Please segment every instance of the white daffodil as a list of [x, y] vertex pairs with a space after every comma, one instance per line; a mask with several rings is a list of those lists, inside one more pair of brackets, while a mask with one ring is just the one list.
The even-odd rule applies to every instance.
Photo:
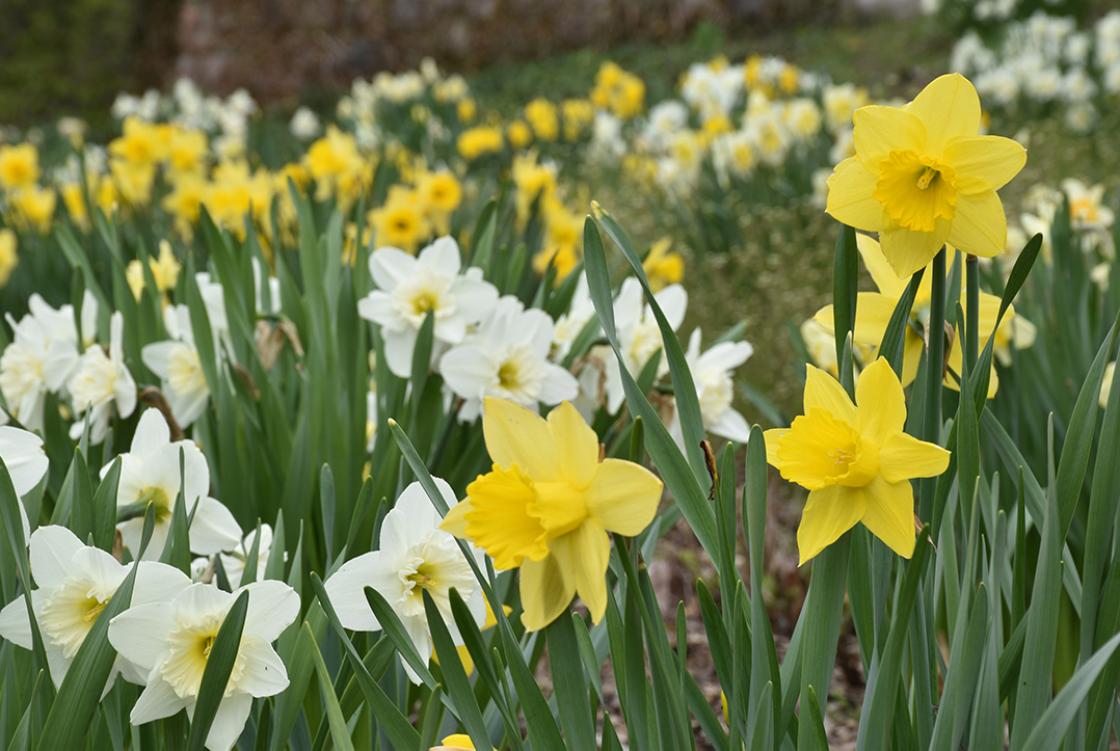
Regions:
[[[175, 504], [182, 488], [188, 518], [193, 508], [189, 533], [191, 551], [199, 554], [208, 555], [235, 548], [241, 541], [241, 530], [232, 514], [223, 504], [207, 495], [209, 484], [209, 470], [205, 456], [191, 439], [171, 442], [169, 428], [158, 410], [148, 409], [141, 415], [129, 452], [120, 455], [121, 467], [117, 498], [118, 514], [127, 517], [118, 524], [123, 542], [136, 555], [139, 549], [147, 507], [155, 506], [155, 525], [150, 543], [145, 553], [145, 558], [158, 558], [162, 551], [169, 531]], [[102, 468], [102, 477], [110, 470], [111, 463]], [[180, 455], [184, 464], [180, 474]]]
[[29, 429], [39, 431], [43, 426], [43, 406], [46, 393], [56, 393], [64, 388], [78, 362], [77, 335], [72, 306], [66, 305], [56, 310], [35, 293], [28, 301], [29, 312], [17, 322], [9, 315], [7, 319], [13, 331], [13, 339], [0, 357], [0, 389], [13, 417]]
[[188, 311], [185, 305], [165, 307], [164, 315], [166, 328], [174, 339], [148, 344], [142, 349], [141, 356], [146, 366], [161, 379], [161, 388], [175, 419], [182, 428], [188, 427], [203, 413], [207, 405], [210, 393], [195, 344]]
[[[662, 337], [651, 307], [645, 303], [640, 283], [632, 277], [626, 277], [614, 302], [614, 313], [621, 351], [628, 371], [636, 378], [654, 355], [660, 353], [663, 346]], [[654, 296], [673, 331], [682, 323], [687, 307], [687, 292], [678, 284], [672, 284], [659, 291]], [[626, 399], [617, 359], [607, 350], [600, 353], [603, 358], [606, 378], [605, 388], [608, 412], [615, 414]], [[658, 369], [659, 376], [667, 372], [667, 363], [662, 356]]]
[[[0, 426], [0, 456], [9, 474], [17, 496], [23, 497], [39, 484], [46, 473], [49, 465], [47, 456], [44, 451], [42, 439], [35, 434], [12, 426]], [[20, 508], [24, 540], [30, 534], [30, 528], [22, 502]]]
[[[250, 558], [258, 530], [252, 529], [236, 547], [229, 551], [223, 552], [217, 555], [231, 587], [241, 586], [246, 565]], [[260, 527], [260, 542], [257, 558], [257, 579], [261, 578], [266, 567], [273, 542], [273, 531], [270, 525], [263, 523]], [[208, 580], [207, 574], [212, 573], [210, 567], [212, 558], [196, 558], [192, 563], [192, 573], [194, 580]]]
[[560, 360], [567, 356], [576, 339], [591, 319], [595, 317], [596, 313], [590, 294], [586, 275], [581, 272], [568, 311], [563, 314], [556, 320], [553, 330], [552, 355], [554, 359]]
[[77, 418], [71, 428], [71, 439], [79, 439], [88, 423], [90, 431], [90, 441], [94, 444], [100, 444], [105, 438], [114, 406], [120, 417], [127, 418], [135, 410], [137, 399], [136, 385], [123, 360], [123, 316], [117, 311], [111, 318], [111, 336], [108, 356], [100, 345], [94, 344], [87, 349], [79, 360], [78, 366], [68, 384]]
[[217, 342], [228, 343], [230, 334], [224, 298], [224, 290], [220, 283], [212, 280], [209, 272], [197, 272], [195, 276], [200, 295], [205, 307], [212, 334]]
[[[327, 594], [344, 627], [360, 631], [376, 631], [381, 627], [368, 604], [364, 591], [368, 587], [377, 591], [395, 611], [423, 660], [427, 662], [433, 650], [422, 594], [427, 592], [439, 610], [456, 644], [462, 643], [451, 613], [449, 594], [455, 588], [480, 626], [485, 623], [486, 609], [481, 590], [468, 562], [452, 535], [439, 529], [441, 518], [419, 483], [414, 482], [405, 489], [383, 521], [378, 550], [361, 555], [344, 563], [325, 583]], [[455, 506], [456, 499], [449, 485], [441, 479], [435, 478], [436, 485], [449, 506]], [[412, 681], [419, 684], [419, 678], [402, 658], [402, 665]], [[475, 559], [481, 562], [482, 554], [474, 550]]]
[[[97, 619], [128, 574], [132, 564], [123, 565], [107, 552], [84, 544], [69, 530], [60, 526], [51, 525], [38, 528], [31, 536], [29, 555], [32, 575], [37, 588], [31, 591], [32, 606], [42, 638], [52, 680], [56, 686], [61, 684], [78, 650]], [[158, 562], [144, 561], [137, 572], [131, 599], [131, 607], [160, 603], [168, 594], [190, 584], [188, 577], [176, 568]], [[25, 600], [21, 594], [0, 611], [0, 636], [25, 649], [32, 649], [32, 633]], [[104, 690], [111, 687], [118, 673], [123, 673], [129, 680], [142, 680], [144, 673], [119, 655]]]
[[412, 356], [419, 330], [429, 311], [435, 315], [433, 363], [445, 347], [462, 342], [470, 327], [484, 319], [496, 303], [498, 295], [496, 289], [482, 278], [481, 270], [473, 267], [462, 271], [458, 245], [451, 237], [442, 237], [422, 250], [417, 258], [394, 247], [382, 247], [370, 255], [369, 268], [377, 288], [359, 302], [358, 309], [362, 317], [381, 326], [388, 367], [398, 377], [410, 376]]
[[[701, 330], [696, 328], [691, 335], [686, 358], [697, 392], [704, 428], [713, 434], [744, 444], [749, 438], [750, 428], [744, 416], [732, 407], [734, 394], [732, 372], [751, 356], [754, 347], [748, 342], [721, 342], [701, 353]], [[681, 443], [682, 435], [678, 412], [674, 410], [670, 432]]]
[[541, 403], [552, 405], [575, 398], [578, 392], [578, 384], [570, 372], [548, 360], [553, 338], [553, 321], [546, 313], [536, 308], [526, 309], [516, 297], [504, 295], [478, 330], [462, 343], [450, 349], [440, 360], [440, 372], [449, 388], [465, 400], [459, 414], [461, 420], [471, 420], [479, 415], [483, 399], [488, 396], [500, 397], [534, 409]]
[[159, 603], [135, 606], [114, 618], [109, 627], [109, 641], [121, 656], [144, 671], [144, 689], [130, 713], [133, 726], [171, 716], [186, 708], [192, 719], [204, 672], [220, 627], [237, 597], [244, 591], [249, 591], [248, 606], [239, 649], [224, 693], [204, 745], [212, 751], [227, 751], [239, 739], [251, 710], [253, 699], [276, 695], [290, 684], [284, 663], [271, 645], [298, 616], [300, 601], [293, 588], [279, 581], [260, 581], [229, 593], [212, 586], [188, 581]]
[[[251, 260], [255, 291], [255, 307], [258, 315], [277, 315], [281, 308], [281, 295], [279, 278], [268, 274], [266, 270], [262, 270], [262, 265], [255, 256]], [[265, 283], [267, 285], [268, 295], [267, 306], [264, 296]]]

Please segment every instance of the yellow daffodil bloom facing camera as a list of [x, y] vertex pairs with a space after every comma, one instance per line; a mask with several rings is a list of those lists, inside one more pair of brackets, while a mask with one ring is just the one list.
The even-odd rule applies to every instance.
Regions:
[[545, 627], [561, 614], [577, 592], [597, 624], [603, 617], [607, 599], [606, 574], [610, 552], [609, 532], [633, 537], [646, 528], [653, 519], [662, 493], [662, 482], [645, 468], [633, 462], [609, 458], [600, 461], [598, 437], [570, 403], [564, 402], [543, 419], [534, 412], [505, 400], [488, 397], [483, 404], [483, 433], [494, 468], [467, 486], [467, 497], [445, 517], [442, 527], [458, 537], [469, 539], [491, 556], [497, 569], [521, 568], [520, 585], [523, 624], [530, 632]]
[[916, 540], [911, 479], [938, 476], [948, 468], [950, 452], [934, 444], [921, 441], [903, 432], [906, 416], [906, 403], [901, 383], [885, 359], [879, 359], [863, 370], [857, 383], [855, 405], [837, 380], [809, 364], [804, 395], [804, 414], [795, 418], [790, 428], [768, 430], [765, 434], [768, 461], [784, 478], [810, 490], [797, 532], [800, 564], [806, 563], [859, 522], [900, 556], [911, 558]]
[[897, 273], [905, 277], [926, 266], [946, 242], [972, 255], [991, 257], [1002, 253], [1006, 246], [1007, 224], [1004, 209], [996, 192], [1024, 167], [1027, 152], [1018, 142], [1004, 137], [980, 135], [981, 115], [980, 100], [972, 84], [958, 73], [937, 77], [905, 107], [863, 106], [854, 113], [855, 155], [840, 162], [828, 180], [827, 213], [854, 228], [879, 233], [884, 253]]

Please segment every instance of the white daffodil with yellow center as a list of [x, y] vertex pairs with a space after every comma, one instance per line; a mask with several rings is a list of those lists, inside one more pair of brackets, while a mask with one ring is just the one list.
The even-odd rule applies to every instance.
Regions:
[[496, 289], [482, 278], [481, 269], [471, 267], [462, 272], [459, 247], [451, 237], [442, 237], [422, 250], [417, 258], [398, 248], [382, 247], [370, 255], [369, 268], [377, 288], [359, 302], [358, 309], [362, 317], [379, 325], [384, 339], [387, 364], [394, 374], [404, 378], [410, 376], [412, 356], [419, 330], [430, 312], [434, 317], [434, 336], [433, 361], [448, 347], [462, 342], [470, 327], [478, 323], [488, 315], [498, 296]]
[[[78, 333], [75, 328], [73, 308], [69, 304], [55, 310], [37, 294], [33, 294], [28, 301], [29, 313], [16, 322], [9, 314], [7, 320], [13, 332], [13, 338], [0, 357], [0, 388], [12, 416], [29, 429], [38, 431], [42, 429], [44, 400], [47, 393], [58, 393], [64, 390], [78, 362]], [[96, 314], [96, 304], [87, 292], [82, 311], [83, 329], [92, 327], [90, 316]]]
[[[129, 452], [120, 455], [121, 469], [117, 498], [118, 526], [123, 542], [134, 554], [138, 554], [147, 508], [155, 507], [155, 523], [151, 541], [145, 553], [145, 558], [159, 558], [166, 542], [174, 509], [181, 490], [191, 522], [189, 530], [190, 547], [193, 552], [206, 555], [233, 549], [241, 540], [242, 532], [232, 514], [222, 503], [208, 496], [209, 471], [205, 456], [191, 440], [171, 442], [169, 428], [159, 410], [148, 409], [141, 415]], [[102, 468], [102, 477], [110, 470], [111, 463]], [[180, 472], [180, 455], [184, 466]]]
[[114, 407], [121, 418], [128, 418], [135, 409], [137, 400], [136, 385], [123, 360], [123, 316], [118, 312], [111, 317], [111, 337], [108, 355], [98, 344], [91, 345], [80, 358], [76, 371], [69, 381], [68, 386], [78, 418], [71, 427], [71, 439], [79, 439], [88, 424], [90, 432], [90, 441], [94, 444], [100, 444], [106, 436]]
[[210, 392], [202, 367], [198, 351], [195, 344], [188, 311], [185, 305], [164, 308], [165, 325], [173, 339], [146, 345], [142, 350], [141, 355], [144, 364], [161, 379], [161, 387], [177, 423], [183, 428], [188, 427], [204, 412], [209, 399]]
[[298, 618], [300, 598], [290, 586], [278, 581], [255, 582], [229, 593], [207, 584], [192, 584], [188, 581], [169, 593], [163, 603], [135, 606], [114, 618], [109, 627], [109, 640], [119, 654], [142, 670], [144, 689], [129, 715], [134, 726], [171, 716], [184, 709], [192, 719], [203, 677], [220, 628], [239, 594], [248, 591], [248, 607], [238, 652], [205, 745], [212, 751], [226, 751], [238, 741], [251, 711], [253, 699], [276, 695], [286, 689], [289, 682], [285, 666], [271, 644]]
[[[481, 589], [453, 536], [439, 528], [441, 518], [419, 483], [412, 483], [402, 493], [382, 524], [378, 550], [358, 556], [346, 562], [325, 583], [327, 594], [345, 628], [362, 631], [376, 631], [380, 626], [367, 602], [364, 590], [369, 587], [381, 594], [399, 617], [423, 661], [427, 662], [433, 650], [423, 599], [424, 592], [430, 596], [441, 614], [456, 644], [463, 643], [451, 613], [450, 590], [455, 589], [467, 604], [477, 624], [482, 627], [486, 620], [486, 610]], [[457, 505], [454, 493], [444, 480], [436, 478], [435, 483], [450, 507]], [[420, 679], [402, 658], [402, 665], [412, 681], [418, 683]], [[482, 553], [474, 552], [477, 562], [482, 563]]]
[[479, 415], [483, 399], [489, 396], [504, 398], [534, 409], [538, 403], [554, 404], [575, 398], [579, 388], [575, 378], [565, 369], [549, 361], [554, 329], [552, 320], [545, 312], [534, 308], [526, 310], [521, 302], [513, 296], [505, 296], [499, 300], [491, 315], [478, 330], [461, 344], [450, 349], [440, 360], [440, 372], [449, 388], [465, 400], [459, 414], [461, 420], [473, 420]]
[[[30, 564], [36, 587], [31, 593], [35, 618], [42, 636], [52, 680], [56, 686], [60, 685], [85, 638], [128, 574], [132, 564], [123, 565], [105, 551], [84, 544], [65, 527], [51, 525], [38, 528], [30, 537]], [[158, 562], [146, 561], [139, 564], [131, 600], [132, 607], [161, 602], [168, 592], [187, 586], [190, 580], [178, 569]], [[32, 633], [24, 598], [20, 595], [0, 611], [0, 636], [26, 649], [32, 649]], [[123, 657], [118, 656], [105, 688], [111, 687], [118, 673], [122, 673], [130, 680], [141, 680], [143, 673]]]
[[905, 107], [863, 106], [854, 112], [855, 155], [839, 163], [828, 181], [827, 211], [838, 220], [855, 228], [879, 233], [885, 255], [897, 274], [906, 277], [927, 265], [946, 242], [971, 255], [992, 257], [1006, 250], [1007, 219], [996, 191], [1013, 178], [1026, 162], [1026, 150], [1009, 138], [981, 135], [981, 110], [979, 98], [970, 81], [955, 73], [936, 78]]

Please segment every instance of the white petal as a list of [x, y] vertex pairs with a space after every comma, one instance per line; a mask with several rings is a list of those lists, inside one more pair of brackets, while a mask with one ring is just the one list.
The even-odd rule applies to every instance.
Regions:
[[708, 428], [710, 432], [744, 445], [749, 440], [750, 427], [742, 414], [733, 409], [729, 408]]
[[364, 587], [371, 586], [386, 594], [378, 585], [390, 585], [397, 574], [382, 562], [384, 557], [381, 551], [374, 551], [359, 556], [344, 563], [324, 584], [329, 599], [336, 611], [340, 621], [345, 628], [358, 631], [377, 631], [380, 627], [369, 606], [364, 591]]
[[483, 348], [468, 343], [453, 348], [443, 355], [439, 363], [439, 370], [449, 388], [463, 398], [477, 398], [484, 394], [497, 380], [496, 366]]
[[688, 297], [684, 288], [678, 284], [673, 284], [656, 293], [655, 297], [661, 309], [671, 328], [675, 330], [680, 326], [686, 313]]
[[419, 257], [420, 264], [438, 271], [442, 275], [450, 277], [458, 275], [461, 264], [459, 247], [454, 239], [448, 236], [444, 236], [439, 238], [420, 252]]
[[715, 369], [713, 370], [731, 371], [744, 363], [753, 353], [753, 346], [748, 342], [723, 342], [712, 347], [699, 358], [697, 365], [697, 370]]
[[[0, 612], [0, 637], [25, 649], [31, 649], [33, 645], [32, 633], [25, 599], [21, 594], [5, 606]], [[33, 595], [38, 593], [33, 591]]]
[[145, 670], [153, 668], [166, 650], [168, 630], [171, 626], [169, 608], [165, 602], [154, 602], [147, 604], [134, 606], [113, 618], [109, 625], [108, 636], [110, 643], [122, 657]]
[[369, 264], [370, 272], [376, 285], [382, 290], [391, 291], [401, 282], [413, 274], [417, 262], [414, 257], [400, 249], [386, 246], [378, 249], [370, 255]]
[[[425, 617], [402, 618], [402, 622], [416, 649], [422, 662], [426, 665], [430, 659], [432, 651], [431, 639]], [[401, 656], [401, 662], [411, 682], [418, 685], [422, 682], [420, 678], [407, 662]]]
[[1, 426], [0, 431], [0, 455], [9, 473], [17, 495], [24, 496], [38, 484], [47, 471], [49, 463], [42, 447], [42, 439], [33, 433], [10, 426]]
[[190, 699], [181, 699], [169, 684], [153, 670], [147, 684], [130, 713], [130, 721], [134, 726], [175, 715], [190, 703]]
[[191, 579], [177, 568], [155, 561], [144, 561], [139, 563], [140, 567], [136, 575], [131, 602], [131, 608], [152, 603], [168, 602], [191, 585]]
[[242, 733], [252, 708], [252, 697], [246, 694], [235, 693], [227, 697], [223, 698], [214, 719], [205, 743], [206, 748], [212, 751], [228, 751], [235, 744]]
[[409, 378], [411, 371], [411, 362], [417, 336], [416, 330], [410, 328], [403, 331], [382, 330], [386, 360], [390, 370], [395, 375], [402, 378]]
[[540, 388], [539, 400], [545, 404], [552, 405], [564, 401], [575, 399], [578, 394], [579, 384], [569, 371], [552, 363], [546, 363], [546, 374]]
[[454, 294], [457, 313], [468, 323], [475, 323], [482, 320], [489, 314], [496, 304], [498, 299], [498, 293], [495, 287], [481, 278], [480, 269], [473, 268], [468, 270], [464, 276], [460, 277], [453, 283], [452, 290]]
[[76, 553], [85, 547], [76, 535], [64, 527], [55, 524], [38, 528], [30, 537], [30, 560], [32, 575], [40, 588], [53, 588], [59, 585], [74, 572], [73, 560]]
[[142, 413], [132, 440], [131, 451], [135, 453], [146, 453], [170, 443], [170, 430], [160, 410], [149, 408]]
[[161, 378], [167, 379], [168, 375], [171, 356], [179, 348], [183, 347], [182, 343], [171, 341], [162, 341], [143, 346], [141, 353], [141, 358], [146, 367]]
[[[190, 526], [189, 533], [191, 551], [197, 554], [207, 555], [235, 549], [241, 541], [242, 531], [228, 508], [218, 500], [208, 497], [199, 498]], [[188, 500], [188, 512], [190, 504]]]
[[276, 640], [284, 630], [294, 622], [299, 615], [300, 601], [298, 594], [284, 582], [272, 580], [266, 580], [248, 584], [243, 589], [249, 591], [249, 601], [244, 632], [259, 638], [266, 643]]
[[284, 663], [274, 649], [267, 643], [257, 639], [245, 638], [242, 643], [240, 652], [245, 660], [244, 668], [237, 685], [238, 690], [255, 697], [264, 697], [276, 695], [286, 689], [289, 684], [289, 680]]
[[391, 296], [380, 290], [374, 290], [358, 302], [358, 312], [362, 318], [385, 326], [397, 322], [398, 314]]

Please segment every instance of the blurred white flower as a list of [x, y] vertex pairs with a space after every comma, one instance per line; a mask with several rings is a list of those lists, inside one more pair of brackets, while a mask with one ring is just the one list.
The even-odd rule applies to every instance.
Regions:
[[72, 306], [67, 305], [55, 310], [36, 293], [29, 300], [29, 312], [17, 322], [9, 315], [7, 319], [14, 332], [13, 339], [0, 357], [0, 389], [13, 417], [30, 430], [41, 430], [43, 426], [43, 406], [46, 393], [59, 393], [66, 385], [78, 363], [78, 339]]
[[[438, 528], [442, 519], [419, 483], [415, 482], [406, 487], [382, 522], [378, 550], [360, 555], [346, 562], [325, 583], [326, 592], [344, 628], [361, 631], [375, 631], [381, 628], [367, 601], [364, 590], [368, 587], [377, 591], [395, 611], [424, 663], [430, 658], [433, 648], [423, 600], [424, 591], [432, 598], [456, 644], [463, 643], [450, 608], [450, 589], [456, 589], [480, 627], [486, 620], [486, 608], [481, 589], [453, 535]], [[457, 502], [449, 485], [442, 479], [434, 478], [437, 488], [450, 507]], [[419, 684], [420, 679], [402, 657], [402, 665], [412, 681]], [[481, 566], [483, 553], [471, 548], [472, 553]]]
[[123, 318], [120, 312], [115, 312], [110, 319], [111, 336], [108, 354], [99, 344], [90, 345], [80, 358], [77, 368], [68, 385], [76, 415], [70, 431], [71, 438], [78, 440], [88, 425], [91, 444], [98, 445], [105, 439], [114, 407], [120, 418], [128, 418], [135, 409], [137, 400], [136, 385], [123, 360]]
[[289, 124], [290, 131], [296, 138], [306, 141], [311, 139], [317, 136], [321, 130], [321, 125], [318, 116], [310, 109], [306, 107], [299, 107], [293, 115]]
[[[39, 484], [49, 468], [49, 462], [44, 450], [42, 439], [33, 433], [8, 425], [1, 425], [0, 430], [0, 457], [8, 472], [17, 496], [21, 498], [26, 495]], [[20, 508], [24, 539], [27, 539], [30, 529], [25, 510], [21, 501]]]
[[[744, 444], [749, 437], [750, 428], [745, 418], [733, 407], [734, 393], [732, 373], [751, 356], [754, 347], [748, 342], [721, 342], [701, 353], [701, 329], [695, 329], [690, 337], [686, 360], [696, 388], [704, 428], [715, 435]], [[683, 439], [678, 412], [675, 408], [669, 431], [680, 443]]]
[[144, 345], [141, 354], [144, 364], [161, 379], [161, 388], [176, 421], [183, 428], [189, 427], [205, 410], [210, 394], [192, 332], [189, 313], [187, 306], [180, 305], [164, 308], [165, 326], [173, 339]]

